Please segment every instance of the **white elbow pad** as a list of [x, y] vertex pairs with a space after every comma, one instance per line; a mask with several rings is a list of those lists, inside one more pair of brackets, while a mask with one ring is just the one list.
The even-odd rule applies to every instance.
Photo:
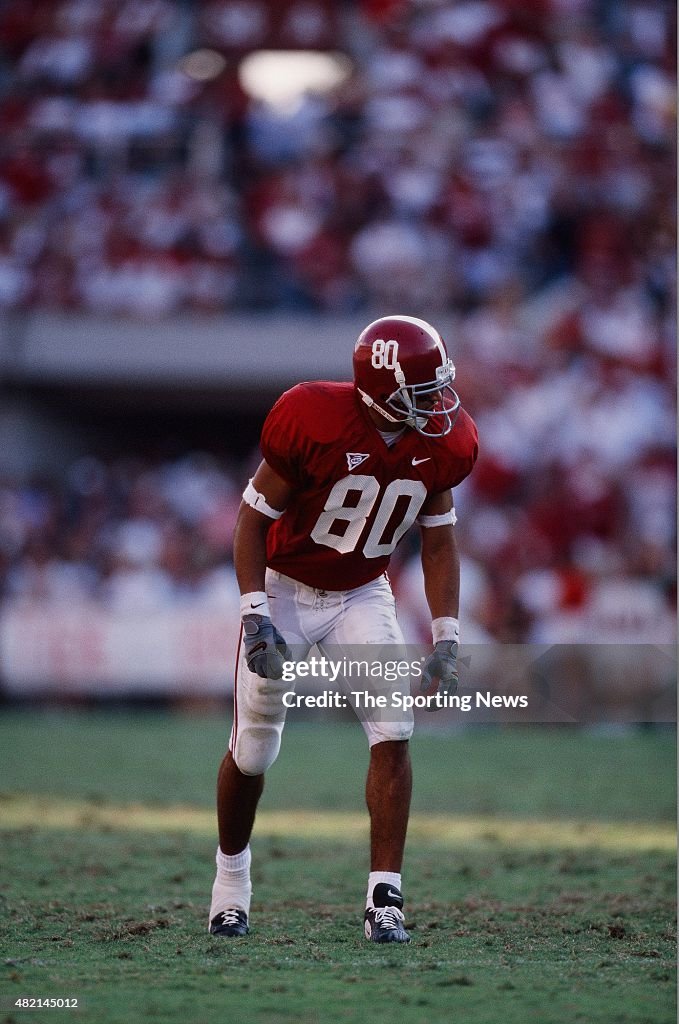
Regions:
[[242, 496], [245, 503], [257, 511], [274, 520], [278, 520], [283, 515], [283, 511], [276, 510], [270, 506], [263, 495], [256, 490], [251, 479], [244, 491]]
[[447, 512], [436, 515], [419, 515], [416, 521], [420, 526], [425, 528], [436, 527], [446, 525], [455, 525], [457, 518], [454, 507]]

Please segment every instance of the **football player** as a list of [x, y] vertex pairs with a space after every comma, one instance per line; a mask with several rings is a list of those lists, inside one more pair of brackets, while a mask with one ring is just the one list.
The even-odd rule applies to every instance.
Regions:
[[[421, 526], [423, 580], [432, 618], [433, 650], [423, 668], [422, 685], [449, 694], [457, 687], [459, 563], [454, 532], [453, 488], [471, 472], [477, 456], [477, 431], [452, 387], [456, 371], [438, 331], [424, 320], [402, 315], [380, 318], [364, 329], [354, 346], [354, 383], [303, 382], [282, 395], [266, 419], [260, 440], [264, 459], [244, 492], [235, 534], [234, 561], [241, 594], [242, 627], [236, 675], [233, 729], [218, 780], [219, 847], [208, 929], [214, 936], [242, 936], [247, 933], [251, 894], [249, 841], [266, 771], [277, 758], [285, 717], [282, 695], [292, 687], [281, 679], [289, 645], [305, 653], [313, 646], [403, 643], [386, 570], [393, 550], [414, 522]], [[409, 942], [404, 923], [401, 870], [411, 795], [411, 772], [408, 743], [413, 727], [412, 712], [401, 712], [399, 721], [385, 721], [367, 712], [360, 717], [371, 749], [365, 794], [370, 818], [370, 865], [364, 921], [365, 936], [373, 942]]]

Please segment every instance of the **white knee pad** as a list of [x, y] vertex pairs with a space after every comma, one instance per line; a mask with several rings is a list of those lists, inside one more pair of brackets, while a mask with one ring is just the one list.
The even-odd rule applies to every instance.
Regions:
[[239, 708], [242, 704], [247, 709], [247, 714], [258, 720], [270, 720], [276, 722], [285, 720], [286, 709], [283, 700], [284, 694], [292, 688], [290, 682], [262, 678], [252, 673], [248, 673], [239, 687]]
[[263, 723], [255, 725], [240, 723], [232, 747], [232, 754], [237, 767], [244, 775], [253, 776], [262, 774], [268, 770], [277, 758], [280, 748], [283, 724]]
[[283, 694], [291, 685], [280, 680], [264, 679], [249, 671], [242, 660], [239, 667], [236, 691], [234, 728], [231, 739], [231, 750], [236, 765], [243, 774], [252, 776], [264, 773], [274, 762], [279, 753], [286, 712], [283, 702]]

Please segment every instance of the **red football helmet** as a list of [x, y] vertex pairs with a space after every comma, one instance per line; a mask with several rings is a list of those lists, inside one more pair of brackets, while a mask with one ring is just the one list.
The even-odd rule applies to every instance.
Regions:
[[427, 436], [445, 436], [453, 428], [460, 401], [451, 384], [455, 377], [455, 368], [448, 356], [439, 332], [425, 321], [409, 316], [395, 315], [378, 319], [364, 329], [356, 342], [353, 359], [355, 385], [364, 402], [391, 422], [404, 424]]

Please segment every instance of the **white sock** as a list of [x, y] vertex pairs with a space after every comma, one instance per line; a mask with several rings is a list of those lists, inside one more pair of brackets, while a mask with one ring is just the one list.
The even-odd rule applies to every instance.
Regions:
[[252, 889], [250, 877], [251, 853], [249, 843], [243, 851], [235, 855], [225, 855], [218, 847], [216, 855], [217, 872], [212, 891], [212, 897], [210, 913], [210, 921], [216, 915], [229, 908], [238, 908], [249, 914]]
[[366, 897], [366, 908], [373, 907], [373, 891], [376, 885], [380, 883], [385, 883], [401, 891], [402, 881], [400, 873], [381, 871], [374, 871], [369, 873], [367, 896]]
[[217, 848], [216, 857], [216, 861], [219, 873], [223, 873], [228, 876], [245, 871], [248, 875], [251, 863], [251, 852], [249, 844], [240, 853], [233, 855], [227, 855], [222, 852], [220, 847]]

